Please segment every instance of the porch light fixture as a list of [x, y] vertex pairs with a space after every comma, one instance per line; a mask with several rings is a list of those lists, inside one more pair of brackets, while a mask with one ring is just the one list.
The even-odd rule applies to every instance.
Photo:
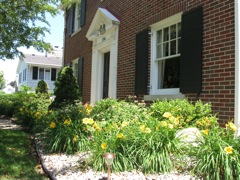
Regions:
[[106, 31], [105, 24], [101, 24], [99, 28], [97, 30], [97, 35], [100, 36], [98, 35], [103, 35]]
[[110, 167], [112, 164], [115, 157], [116, 156], [112, 153], [105, 153], [104, 155], [103, 153], [103, 158], [104, 158], [106, 165], [107, 163], [108, 169], [108, 180], [110, 180], [110, 174], [111, 170], [110, 172]]

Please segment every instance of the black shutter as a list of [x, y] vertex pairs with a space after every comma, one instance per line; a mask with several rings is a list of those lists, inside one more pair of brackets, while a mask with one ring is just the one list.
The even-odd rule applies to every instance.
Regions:
[[75, 13], [75, 5], [76, 4], [72, 5], [69, 11], [69, 35], [71, 35], [74, 31], [74, 27]]
[[182, 37], [181, 52], [181, 63], [180, 88], [180, 92], [185, 93], [199, 93], [201, 92], [202, 82], [202, 40], [203, 18], [203, 12], [202, 7], [200, 7], [183, 14], [182, 17], [182, 34], [181, 39]]
[[81, 0], [81, 8], [80, 23], [80, 27], [83, 27], [85, 24], [86, 10], [86, 0]]
[[148, 72], [148, 54], [149, 50], [148, 48], [149, 42], [148, 44], [149, 36], [149, 32], [147, 28], [146, 30], [145, 30], [141, 32], [136, 35], [136, 52], [135, 67], [136, 65], [135, 72], [135, 93], [136, 95], [140, 95], [147, 94]]
[[51, 81], [56, 81], [57, 70], [54, 68], [52, 68], [51, 71]]
[[38, 67], [33, 67], [32, 79], [35, 80], [39, 79], [38, 78]]
[[77, 79], [80, 90], [80, 96], [82, 96], [83, 82], [83, 65], [84, 59], [82, 56], [80, 59], [79, 57], [78, 64], [78, 78]]

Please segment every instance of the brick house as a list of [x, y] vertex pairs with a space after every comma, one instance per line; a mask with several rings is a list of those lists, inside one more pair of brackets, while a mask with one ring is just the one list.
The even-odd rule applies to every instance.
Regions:
[[239, 124], [240, 114], [238, 110], [240, 105], [239, 94], [240, 89], [239, 66], [239, 18], [239, 4], [237, 0], [193, 0], [124, 0], [120, 1], [108, 0], [81, 0], [80, 4], [74, 4], [65, 14], [64, 65], [72, 65], [82, 92], [83, 102], [94, 102], [109, 96], [115, 98], [125, 98], [129, 95], [137, 95], [139, 99], [150, 101], [161, 99], [187, 98], [192, 101], [200, 99], [204, 102], [211, 102], [213, 111], [218, 113], [219, 123], [223, 124], [234, 118], [235, 124]]

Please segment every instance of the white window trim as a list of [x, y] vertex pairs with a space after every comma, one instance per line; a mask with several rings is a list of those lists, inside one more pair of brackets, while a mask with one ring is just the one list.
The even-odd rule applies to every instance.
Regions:
[[156, 66], [156, 63], [159, 61], [156, 61], [156, 47], [155, 49], [156, 41], [157, 31], [166, 27], [168, 27], [173, 24], [177, 24], [177, 23], [181, 22], [181, 20], [182, 12], [165, 19], [150, 26], [152, 34], [151, 37], [151, 58], [150, 77], [150, 95], [172, 95], [181, 94], [179, 88], [178, 88], [158, 89], [157, 87], [157, 83], [156, 83], [158, 79], [157, 74], [158, 70], [158, 66]]
[[[57, 68], [49, 67], [38, 67], [38, 78], [37, 79], [31, 79], [32, 81], [36, 81], [43, 80], [47, 82], [51, 82], [51, 81], [54, 82], [57, 80], [58, 70]], [[52, 80], [54, 81], [50, 80], [52, 79], [52, 69], [56, 69], [56, 80]], [[46, 80], [46, 70], [50, 70], [50, 79], [48, 80]], [[44, 74], [44, 78], [42, 79], [39, 78], [40, 76], [40, 69], [43, 69]], [[34, 66], [33, 65], [32, 70], [31, 76], [33, 73], [33, 67], [37, 67], [38, 66]]]
[[81, 31], [80, 23], [78, 22], [81, 20], [78, 20], [82, 17], [79, 15], [78, 16], [79, 7], [81, 10], [81, 2], [75, 4], [74, 21], [73, 19], [74, 23], [74, 29], [72, 35], [71, 33], [71, 37], [75, 35], [80, 31]]

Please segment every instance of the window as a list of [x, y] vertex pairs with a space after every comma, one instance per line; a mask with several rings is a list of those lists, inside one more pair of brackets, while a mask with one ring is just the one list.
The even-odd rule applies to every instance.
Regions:
[[80, 2], [75, 4], [70, 8], [69, 13], [70, 13], [69, 16], [69, 33], [70, 35], [75, 32], [76, 32], [82, 27], [85, 25], [85, 12], [86, 4], [86, 0], [81, 0]]
[[38, 67], [33, 67], [33, 71], [32, 78], [33, 80], [37, 80], [38, 78]]
[[180, 73], [180, 58], [181, 54], [180, 50], [181, 36], [181, 13], [173, 16], [155, 24], [151, 26], [152, 35], [151, 42], [152, 49], [151, 66], [151, 94], [172, 94], [179, 93]]
[[22, 81], [22, 73], [20, 73], [19, 76], [19, 85]]
[[23, 81], [26, 81], [26, 73], [27, 69], [25, 68], [23, 71]]
[[44, 68], [39, 68], [39, 78], [40, 80], [44, 80]]
[[45, 69], [45, 80], [50, 80], [50, 69]]
[[52, 68], [51, 71], [51, 81], [56, 81], [57, 74], [57, 70], [54, 68]]
[[56, 81], [57, 75], [57, 69], [53, 68], [49, 69], [50, 68], [43, 68], [33, 67], [32, 78], [34, 80], [45, 80], [50, 81], [48, 80], [55, 81]]

